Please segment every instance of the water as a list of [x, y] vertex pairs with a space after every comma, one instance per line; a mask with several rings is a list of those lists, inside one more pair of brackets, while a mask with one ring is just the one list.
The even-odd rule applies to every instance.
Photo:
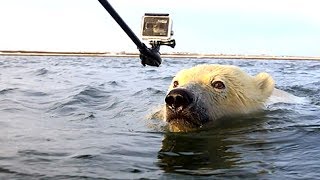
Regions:
[[[228, 179], [232, 178], [257, 179], [314, 179], [320, 177], [320, 107], [320, 61], [271, 61], [237, 60], [187, 59], [167, 59], [160, 68], [141, 67], [137, 58], [70, 57], [28, 57], [0, 56], [0, 179], [137, 179], [141, 178], [156, 179]], [[164, 97], [173, 75], [179, 70], [203, 63], [233, 64], [241, 67], [252, 75], [265, 70], [272, 75], [276, 81], [277, 87], [298, 96], [307, 98], [310, 102], [305, 104], [293, 104], [277, 103], [269, 106], [266, 112], [239, 119], [234, 123], [204, 131], [188, 133], [171, 133], [166, 131], [165, 125], [158, 120], [149, 117], [164, 103]]]

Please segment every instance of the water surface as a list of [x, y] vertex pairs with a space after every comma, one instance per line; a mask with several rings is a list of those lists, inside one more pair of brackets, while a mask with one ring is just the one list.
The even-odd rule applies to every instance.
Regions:
[[[221, 60], [205, 59], [166, 59], [160, 68], [142, 67], [137, 58], [75, 57], [0, 56], [0, 179], [137, 179], [141, 178], [158, 179], [206, 179], [210, 178], [219, 179], [241, 178], [266, 179], [284, 178], [297, 179], [314, 179], [320, 177], [320, 115], [319, 110], [320, 100], [320, 61], [314, 61]], [[171, 133], [166, 131], [164, 124], [155, 119], [150, 119], [150, 114], [164, 103], [164, 97], [172, 78], [177, 71], [204, 63], [230, 64], [239, 66], [252, 75], [265, 70], [275, 78], [277, 88], [284, 90], [297, 96], [306, 98], [311, 102], [304, 104], [293, 104], [277, 103], [269, 106], [267, 111], [244, 118], [240, 118], [234, 123], [229, 123], [224, 126], [204, 131], [188, 133]]]

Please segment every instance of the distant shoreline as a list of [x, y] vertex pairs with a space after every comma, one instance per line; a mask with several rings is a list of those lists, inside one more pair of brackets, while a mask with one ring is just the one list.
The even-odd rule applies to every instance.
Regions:
[[[201, 59], [205, 58], [214, 59], [245, 59], [268, 60], [320, 60], [320, 57], [295, 56], [282, 56], [260, 55], [239, 55], [217, 54], [211, 54], [189, 53], [163, 53], [160, 57], [167, 58], [197, 58]], [[0, 56], [75, 56], [108, 57], [139, 57], [139, 53], [117, 52], [65, 52], [43, 51], [1, 51], [0, 49]]]

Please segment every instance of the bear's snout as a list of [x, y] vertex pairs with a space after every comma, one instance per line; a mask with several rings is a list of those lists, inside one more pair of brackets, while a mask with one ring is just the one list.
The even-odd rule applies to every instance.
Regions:
[[172, 110], [177, 111], [182, 110], [190, 105], [193, 101], [193, 94], [187, 90], [185, 89], [179, 88], [177, 88], [170, 91], [165, 98], [165, 101], [168, 107], [170, 107]]

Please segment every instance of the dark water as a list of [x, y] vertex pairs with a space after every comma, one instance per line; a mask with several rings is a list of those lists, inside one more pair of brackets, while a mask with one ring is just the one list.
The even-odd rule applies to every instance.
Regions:
[[[128, 58], [56, 57], [12, 57], [0, 56], [0, 179], [137, 179], [141, 178], [156, 179], [230, 179], [234, 178], [255, 179], [315, 179], [320, 177], [320, 61], [269, 61], [235, 60], [185, 59], [167, 59], [160, 68], [142, 67], [137, 59]], [[278, 87], [297, 96], [309, 98], [310, 103], [302, 104], [291, 104], [279, 103], [271, 105], [266, 112], [238, 120], [225, 126], [204, 131], [189, 133], [167, 133], [164, 126], [159, 120], [147, 118], [163, 103], [167, 88], [173, 76], [178, 70], [204, 63], [234, 64], [241, 67], [251, 74], [266, 71], [273, 75]]]

